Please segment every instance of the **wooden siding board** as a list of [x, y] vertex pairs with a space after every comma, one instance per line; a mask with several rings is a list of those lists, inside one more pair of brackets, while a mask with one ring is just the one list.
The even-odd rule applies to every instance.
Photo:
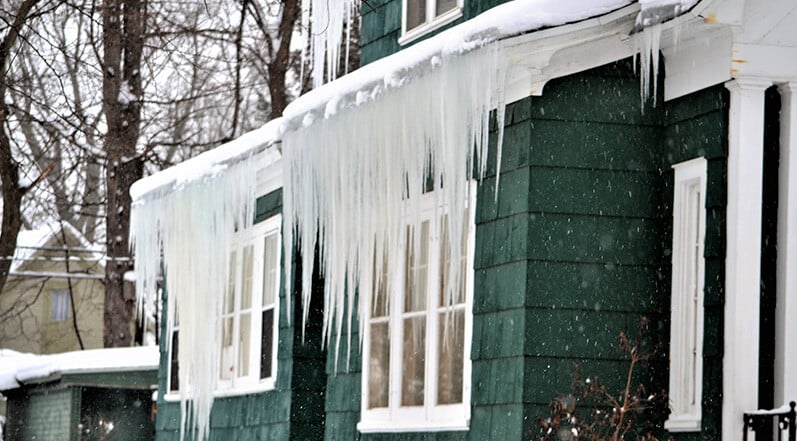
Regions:
[[669, 307], [664, 296], [651, 295], [651, 289], [655, 292], [666, 292], [669, 288], [669, 281], [661, 266], [619, 265], [610, 265], [602, 263], [584, 263], [541, 261], [528, 261], [526, 306], [543, 309], [559, 309], [563, 308], [601, 311], [630, 312], [662, 311]]
[[528, 214], [528, 259], [573, 262], [598, 262], [633, 265], [659, 265], [662, 260], [662, 245], [660, 238], [663, 233], [661, 224], [647, 219], [544, 213], [546, 212]]
[[519, 261], [474, 271], [474, 291], [481, 294], [474, 298], [473, 313], [480, 314], [518, 308], [524, 306], [527, 275], [527, 270], [525, 262]]

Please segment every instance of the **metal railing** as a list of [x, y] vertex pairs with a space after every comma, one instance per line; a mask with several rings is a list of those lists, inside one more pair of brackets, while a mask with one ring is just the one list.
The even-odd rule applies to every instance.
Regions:
[[777, 417], [777, 441], [784, 441], [783, 434], [788, 431], [788, 441], [797, 441], [797, 426], [794, 424], [797, 417], [795, 410], [796, 402], [790, 401], [788, 408], [784, 407], [778, 409], [758, 411], [744, 413], [743, 417], [744, 421], [743, 436], [744, 441], [748, 441], [748, 433], [751, 431], [756, 434], [756, 439], [772, 439], [774, 418]]

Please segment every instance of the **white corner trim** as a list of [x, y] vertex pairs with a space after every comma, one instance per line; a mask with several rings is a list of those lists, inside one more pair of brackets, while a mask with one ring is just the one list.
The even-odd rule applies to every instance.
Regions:
[[797, 296], [794, 295], [797, 290], [797, 232], [794, 228], [797, 220], [797, 81], [792, 81], [779, 86], [781, 97], [781, 117], [779, 179], [778, 185], [779, 193], [777, 220], [777, 295], [775, 347], [774, 401], [776, 406], [784, 404], [797, 398], [797, 374], [794, 370], [797, 360]]
[[722, 440], [740, 439], [743, 426], [742, 415], [746, 411], [758, 408], [758, 383], [752, 379], [758, 379], [760, 288], [761, 222], [763, 164], [764, 94], [772, 82], [757, 78], [738, 78], [725, 84], [730, 92], [727, 180], [726, 257], [725, 278], [724, 335], [722, 425]]

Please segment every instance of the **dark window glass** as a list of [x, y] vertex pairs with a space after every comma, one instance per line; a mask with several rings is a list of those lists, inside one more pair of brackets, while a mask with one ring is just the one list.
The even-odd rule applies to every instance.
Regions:
[[170, 370], [170, 380], [169, 391], [179, 391], [179, 368], [178, 355], [179, 351], [178, 342], [178, 337], [179, 331], [173, 331], [172, 336], [171, 349]]
[[407, 0], [406, 25], [407, 30], [413, 29], [426, 22], [426, 0]]
[[260, 372], [260, 378], [262, 379], [267, 378], [272, 376], [273, 342], [274, 308], [262, 311], [261, 347]]

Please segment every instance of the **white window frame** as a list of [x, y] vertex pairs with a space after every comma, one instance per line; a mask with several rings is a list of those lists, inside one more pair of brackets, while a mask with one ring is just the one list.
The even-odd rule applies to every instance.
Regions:
[[671, 315], [669, 395], [672, 411], [664, 427], [671, 432], [692, 432], [701, 430], [702, 408], [704, 295], [705, 261], [704, 257], [706, 212], [707, 160], [701, 157], [673, 165], [675, 174], [674, 181]]
[[457, 0], [456, 6], [452, 9], [436, 17], [434, 16], [436, 5], [438, 0], [426, 0], [425, 23], [411, 29], [407, 29], [407, 20], [408, 0], [402, 0], [402, 17], [401, 36], [398, 41], [399, 45], [404, 45], [420, 37], [452, 22], [459, 18], [463, 15], [463, 0]]
[[[251, 286], [250, 331], [248, 376], [234, 376], [230, 379], [223, 379], [220, 371], [214, 392], [215, 397], [231, 396], [262, 392], [275, 389], [278, 370], [279, 314], [279, 297], [280, 293], [282, 240], [281, 232], [282, 216], [278, 214], [254, 225], [248, 229], [235, 234], [230, 252], [234, 254], [237, 260], [234, 265], [235, 273], [231, 275], [235, 289], [234, 300], [235, 304], [233, 342], [234, 342], [233, 359], [237, 358], [239, 350], [241, 287], [243, 251], [246, 246], [253, 246], [253, 266]], [[274, 305], [262, 305], [264, 285], [264, 263], [265, 241], [267, 237], [276, 235], [275, 261], [277, 266], [274, 279]], [[262, 312], [273, 308], [271, 376], [261, 379], [260, 375]], [[171, 367], [172, 349], [170, 344], [167, 374], [167, 394], [163, 397], [168, 401], [179, 401], [179, 391], [171, 389]], [[180, 329], [178, 324], [170, 329], [169, 338]], [[218, 363], [223, 362], [219, 358]]]
[[51, 300], [50, 319], [54, 322], [60, 322], [67, 321], [70, 316], [71, 297], [69, 291], [70, 290], [53, 290], [51, 293]]
[[[475, 247], [475, 186], [471, 186], [468, 210], [467, 252], [465, 282], [465, 306], [456, 307], [464, 309], [463, 374], [462, 404], [434, 405], [437, 394], [437, 383], [439, 316], [447, 307], [439, 305], [440, 238], [434, 227], [430, 228], [429, 269], [427, 284], [425, 347], [426, 359], [424, 380], [425, 384], [425, 406], [401, 406], [402, 369], [403, 311], [405, 287], [405, 261], [389, 264], [389, 271], [400, 271], [396, 278], [397, 282], [390, 293], [388, 318], [390, 342], [389, 404], [387, 408], [368, 409], [369, 358], [371, 341], [369, 324], [371, 316], [370, 295], [363, 297], [365, 328], [363, 341], [362, 372], [361, 419], [356, 428], [363, 433], [458, 431], [469, 430], [470, 418], [471, 374], [472, 364], [470, 358], [472, 337], [473, 275], [473, 259]], [[448, 212], [447, 207], [434, 207], [439, 201], [434, 192], [423, 195], [418, 205], [420, 209], [418, 226], [422, 221], [430, 220], [434, 226], [433, 216], [440, 218]], [[402, 235], [401, 250], [406, 250], [406, 235]]]

